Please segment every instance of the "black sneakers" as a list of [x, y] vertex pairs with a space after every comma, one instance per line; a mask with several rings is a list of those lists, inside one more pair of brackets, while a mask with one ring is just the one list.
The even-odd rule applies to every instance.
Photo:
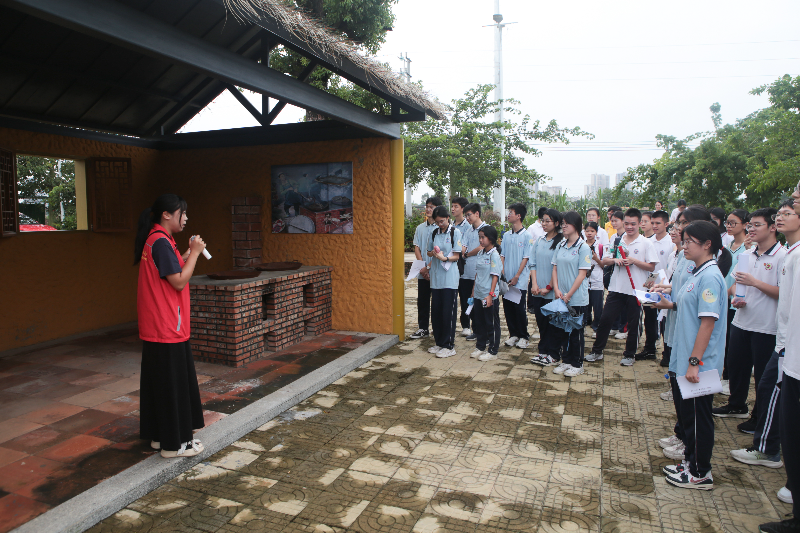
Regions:
[[425, 329], [418, 329], [416, 332], [409, 336], [410, 339], [418, 339], [429, 336], [429, 331]]
[[759, 527], [759, 532], [764, 533], [800, 533], [800, 518], [791, 518], [780, 522], [776, 522], [761, 524]]
[[660, 364], [661, 367], [668, 368], [669, 366], [669, 359], [665, 358], [662, 357], [662, 358], [659, 364]]
[[713, 416], [727, 418], [725, 417], [738, 418], [749, 418], [749, 412], [747, 407], [739, 408], [735, 408], [727, 404], [726, 405], [712, 409]]
[[651, 360], [656, 360], [656, 352], [654, 351], [651, 352], [646, 350], [644, 350], [635, 354], [634, 358], [636, 361]]
[[755, 418], [751, 417], [751, 418], [744, 422], [738, 425], [737, 428], [740, 432], [748, 434], [754, 434], [756, 428], [757, 422]]

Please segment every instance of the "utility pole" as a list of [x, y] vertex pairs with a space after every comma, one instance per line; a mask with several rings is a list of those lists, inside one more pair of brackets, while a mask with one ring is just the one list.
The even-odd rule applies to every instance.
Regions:
[[[407, 53], [401, 53], [399, 58], [403, 63], [400, 70], [400, 76], [408, 83], [410, 83], [411, 76], [410, 71], [410, 67], [411, 61]], [[405, 187], [405, 210], [406, 216], [411, 217], [413, 208], [412, 193], [412, 189], [406, 180]]]
[[[495, 99], [499, 104], [495, 117], [495, 122], [502, 122], [504, 119], [503, 105], [501, 101], [503, 98], [503, 72], [502, 49], [502, 31], [505, 25], [501, 23], [504, 18], [500, 12], [499, 0], [495, 0], [495, 13], [493, 17], [495, 29], [494, 49]], [[501, 144], [500, 169], [501, 179], [500, 186], [494, 189], [493, 197], [494, 201], [494, 211], [501, 217], [501, 223], [505, 222], [506, 211], [505, 198], [506, 200], [505, 183], [504, 143]], [[501, 136], [504, 136], [504, 130], [501, 128]]]

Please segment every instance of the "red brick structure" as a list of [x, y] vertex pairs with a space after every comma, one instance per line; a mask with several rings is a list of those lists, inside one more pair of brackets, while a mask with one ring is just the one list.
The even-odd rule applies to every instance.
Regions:
[[319, 335], [331, 329], [331, 267], [308, 266], [296, 271], [266, 272], [253, 279], [225, 281], [212, 280], [206, 276], [196, 276], [191, 279], [191, 345], [196, 360], [240, 367], [250, 361], [264, 356], [265, 352], [277, 351], [299, 342], [306, 335]]
[[259, 196], [252, 197], [241, 197], [233, 198], [231, 207], [232, 219], [232, 240], [234, 267], [238, 268], [255, 266], [262, 262], [261, 213], [263, 198]]

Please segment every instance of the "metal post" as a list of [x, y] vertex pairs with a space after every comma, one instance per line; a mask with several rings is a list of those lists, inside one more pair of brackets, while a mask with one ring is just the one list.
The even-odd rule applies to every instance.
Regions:
[[406, 182], [405, 187], [405, 210], [406, 216], [411, 217], [413, 213], [412, 187]]
[[[495, 13], [493, 17], [495, 24], [494, 68], [495, 74], [495, 100], [499, 103], [503, 98], [503, 73], [502, 50], [502, 30], [505, 25], [501, 24], [503, 17], [500, 13], [499, 0], [495, 0]], [[504, 146], [501, 146], [500, 167], [500, 171], [501, 177], [500, 186], [494, 189], [493, 197], [494, 201], [494, 210], [500, 217], [503, 222], [505, 219], [506, 214], [505, 175]], [[499, 108], [495, 115], [495, 122], [502, 122], [504, 119], [503, 104], [501, 102]], [[504, 135], [504, 130], [501, 129], [501, 135]]]

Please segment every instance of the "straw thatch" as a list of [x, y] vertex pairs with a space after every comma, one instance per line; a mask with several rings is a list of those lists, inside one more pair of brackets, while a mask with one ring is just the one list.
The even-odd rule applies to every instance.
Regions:
[[404, 98], [427, 110], [428, 114], [438, 119], [445, 118], [446, 108], [434, 97], [415, 84], [406, 83], [386, 66], [359, 53], [356, 46], [322, 26], [306, 14], [284, 0], [223, 0], [227, 8], [235, 17], [245, 20], [258, 20], [265, 16], [274, 19], [295, 37], [317, 48], [333, 62], [340, 62], [344, 57], [365, 70], [367, 79], [376, 78], [382, 81], [391, 93]]

